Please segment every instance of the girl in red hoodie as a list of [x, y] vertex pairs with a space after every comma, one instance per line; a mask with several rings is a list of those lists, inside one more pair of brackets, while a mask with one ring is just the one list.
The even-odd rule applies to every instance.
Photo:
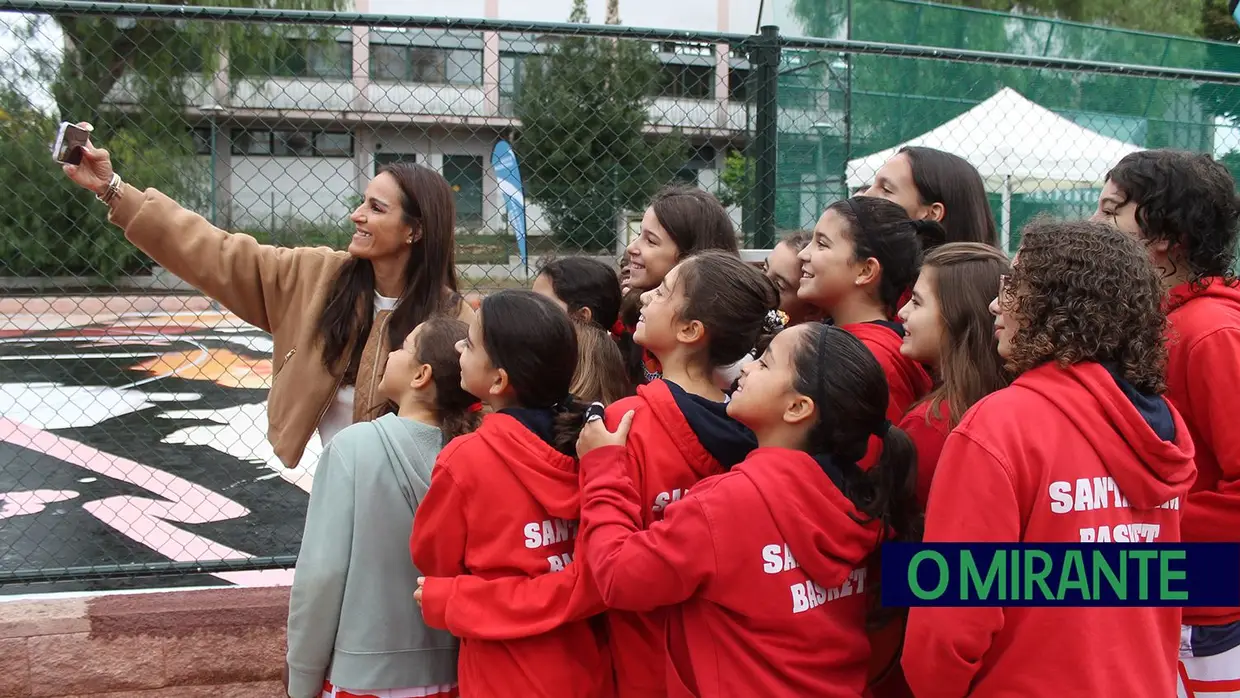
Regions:
[[[931, 479], [947, 435], [970, 406], [986, 395], [1007, 385], [1011, 380], [996, 351], [989, 305], [1000, 277], [1010, 269], [1007, 257], [994, 246], [964, 241], [940, 246], [927, 253], [909, 300], [898, 313], [905, 330], [900, 354], [930, 368], [939, 378], [934, 390], [916, 402], [899, 424], [915, 443], [918, 455], [917, 492], [920, 507], [926, 507]], [[872, 690], [875, 698], [912, 698], [899, 666], [900, 650], [904, 637], [902, 621], [872, 636], [875, 665], [882, 670]]]
[[[686, 259], [665, 275], [658, 287], [645, 293], [634, 337], [662, 363], [664, 376], [638, 388], [637, 395], [616, 402], [606, 410], [607, 423], [615, 426], [626, 412], [635, 412], [623, 462], [640, 495], [642, 528], [662, 518], [698, 480], [721, 473], [744, 459], [758, 444], [752, 432], [728, 415], [724, 394], [714, 381], [714, 369], [735, 362], [757, 342], [768, 313], [779, 302], [776, 290], [760, 271], [731, 254], [708, 250]], [[447, 593], [446, 625], [433, 626], [505, 637], [520, 637], [540, 632], [580, 616], [599, 593], [588, 565], [571, 564], [564, 574], [542, 579], [457, 577]], [[666, 612], [652, 607], [637, 611], [624, 607], [606, 614], [618, 693], [623, 698], [658, 698], [666, 695]], [[445, 586], [442, 580], [426, 579], [426, 589]]]
[[[1039, 222], [1024, 228], [1020, 250], [992, 305], [999, 351], [1016, 380], [976, 403], [947, 438], [931, 488], [926, 523], [925, 542], [1179, 543], [1181, 506], [1195, 476], [1193, 444], [1181, 416], [1164, 397], [1165, 327], [1160, 282], [1140, 243], [1102, 224]], [[1164, 698], [1175, 694], [1181, 611], [1173, 607], [1046, 607], [911, 608], [902, 663], [909, 684], [918, 698], [1054, 695], [1064, 698]]]
[[[916, 539], [920, 523], [912, 484], [915, 455], [910, 440], [886, 420], [887, 387], [882, 370], [868, 349], [849, 332], [810, 322], [778, 333], [758, 361], [747, 365], [726, 411], [754, 431], [760, 447], [727, 473], [701, 481], [645, 531], [646, 501], [625, 464], [639, 416], [626, 412], [615, 434], [596, 423], [588, 424], [579, 439], [584, 492], [582, 535], [587, 563], [610, 607], [642, 611], [670, 606], [665, 641], [669, 696], [722, 697], [747, 696], [857, 698], [866, 695], [870, 651], [866, 633], [869, 586], [867, 563], [888, 532], [900, 539]], [[872, 434], [883, 438], [883, 459], [867, 472], [857, 466]]]
[[[484, 298], [460, 347], [461, 386], [492, 408], [476, 432], [453, 440], [439, 453], [427, 493], [417, 510], [410, 547], [414, 563], [425, 575], [441, 578], [470, 574], [482, 578], [513, 577], [526, 578], [560, 572], [573, 560], [580, 508], [580, 494], [574, 445], [584, 409], [568, 395], [577, 360], [576, 338], [569, 316], [551, 300], [529, 291], [506, 290]], [[611, 695], [610, 662], [604, 643], [589, 620], [576, 620], [522, 640], [498, 641], [478, 637], [462, 636], [458, 672], [461, 696], [499, 697], [590, 698]], [[444, 628], [444, 604], [450, 584], [424, 587], [419, 595], [428, 624]], [[552, 599], [566, 606], [571, 599]], [[593, 612], [603, 609], [594, 599]]]
[[[757, 444], [754, 434], [727, 414], [725, 395], [714, 379], [715, 370], [740, 360], [757, 342], [768, 314], [779, 303], [776, 289], [760, 271], [731, 254], [711, 250], [687, 258], [670, 271], [657, 287], [642, 295], [642, 308], [633, 338], [661, 362], [663, 376], [638, 389], [638, 395], [614, 403], [606, 410], [607, 423], [615, 427], [626, 412], [635, 411], [625, 462], [640, 496], [642, 529], [659, 520], [699, 480], [722, 472], [742, 461]], [[665, 613], [652, 608], [628, 609], [607, 613], [620, 696], [624, 698], [657, 698], [665, 695]]]
[[[1235, 542], [1240, 540], [1240, 433], [1234, 417], [1240, 406], [1235, 387], [1240, 384], [1240, 291], [1233, 272], [1240, 210], [1233, 178], [1226, 167], [1204, 154], [1156, 149], [1125, 156], [1108, 175], [1094, 220], [1108, 223], [1143, 241], [1169, 292], [1169, 351], [1166, 396], [1181, 413], [1195, 444], [1199, 474], [1183, 508], [1182, 535], [1185, 542]], [[1181, 695], [1202, 697], [1217, 693], [1232, 695], [1240, 684], [1240, 608], [1192, 608], [1184, 609], [1181, 650]]]
[[983, 397], [1006, 386], [1011, 378], [997, 352], [989, 306], [1002, 275], [1009, 273], [1009, 259], [995, 247], [980, 243], [947, 243], [926, 254], [909, 302], [901, 308], [898, 316], [905, 330], [900, 352], [905, 357], [929, 367], [937, 377], [937, 386], [913, 405], [900, 422], [900, 427], [913, 439], [918, 451], [918, 500], [924, 508], [928, 497], [931, 478], [947, 435], [970, 407]]
[[911, 220], [900, 206], [884, 199], [858, 196], [835, 203], [826, 210], [815, 227], [813, 240], [799, 253], [803, 271], [797, 295], [821, 309], [836, 325], [856, 335], [875, 355], [887, 376], [889, 387], [888, 419], [897, 422], [912, 403], [927, 393], [932, 387], [931, 379], [919, 363], [900, 354], [904, 328], [890, 319], [896, 315], [898, 299], [915, 281], [921, 261], [919, 230], [939, 226], [935, 221]]

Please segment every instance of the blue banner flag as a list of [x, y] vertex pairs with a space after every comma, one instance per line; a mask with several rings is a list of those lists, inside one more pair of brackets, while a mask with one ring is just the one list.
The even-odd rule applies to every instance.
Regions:
[[1141, 606], [1240, 607], [1240, 544], [1226, 543], [1167, 544], [1063, 543], [938, 543], [934, 544], [888, 543], [881, 548], [881, 594], [884, 607], [946, 606], [959, 607], [1027, 606], [1102, 607]]
[[516, 156], [509, 143], [501, 139], [494, 147], [491, 160], [500, 190], [504, 196], [507, 209], [509, 222], [515, 235], [521, 260], [528, 270], [528, 263], [524, 193], [519, 166]]

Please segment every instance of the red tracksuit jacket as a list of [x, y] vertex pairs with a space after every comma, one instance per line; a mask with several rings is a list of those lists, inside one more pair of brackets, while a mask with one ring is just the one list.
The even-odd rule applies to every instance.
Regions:
[[[627, 410], [635, 411], [625, 450], [626, 473], [633, 481], [642, 503], [639, 521], [642, 529], [663, 518], [670, 505], [677, 502], [699, 481], [741, 461], [757, 444], [749, 430], [727, 417], [722, 404], [713, 404], [686, 393], [674, 384], [658, 379], [638, 388], [637, 395], [617, 401], [606, 409], [607, 428], [614, 430]], [[653, 606], [648, 609], [609, 610], [606, 614], [619, 698], [658, 698], [666, 695], [666, 611]]]
[[[1234, 542], [1240, 540], [1240, 427], [1236, 420], [1240, 405], [1236, 392], [1240, 382], [1240, 289], [1226, 286], [1221, 279], [1210, 279], [1207, 287], [1194, 289], [1189, 284], [1171, 290], [1169, 306], [1170, 335], [1167, 372], [1168, 398], [1181, 413], [1195, 445], [1198, 476], [1184, 506], [1182, 533], [1185, 542]], [[1240, 621], [1240, 608], [1185, 608], [1183, 623], [1193, 625], [1217, 625]]]
[[820, 464], [804, 452], [759, 448], [730, 472], [703, 480], [646, 531], [642, 531], [647, 505], [628, 473], [624, 448], [607, 446], [587, 454], [582, 462], [583, 498], [582, 536], [585, 556], [609, 605], [643, 611], [670, 606], [666, 636], [669, 695], [715, 698], [812, 696], [859, 698], [864, 695], [870, 650], [864, 627], [866, 612], [866, 562], [879, 544], [879, 523], [859, 524], [851, 515], [860, 516]]
[[902, 342], [902, 326], [893, 322], [881, 321], [849, 324], [840, 327], [858, 338], [868, 347], [883, 369], [889, 384], [889, 400], [887, 417], [893, 424], [898, 423], [910, 405], [932, 389], [933, 381], [921, 364], [905, 357], [899, 352]]
[[[637, 388], [637, 395], [615, 402], [606, 410], [606, 425], [614, 430], [627, 410], [635, 411], [625, 451], [628, 474], [642, 494], [642, 528], [662, 518], [669, 506], [675, 505], [696, 482], [742, 460], [757, 445], [751, 432], [727, 416], [725, 405], [690, 395], [674, 384], [658, 379]], [[563, 572], [531, 579], [511, 576], [491, 579], [478, 577], [428, 578], [424, 590], [424, 615], [432, 626], [445, 628], [458, 635], [503, 639], [538, 634], [596, 612], [601, 601], [590, 567], [579, 558]], [[666, 610], [656, 609], [641, 613], [619, 610], [605, 613], [619, 697], [623, 698], [659, 698], [666, 695]]]
[[[898, 425], [912, 440], [917, 451], [917, 495], [919, 505], [924, 509], [928, 500], [930, 485], [942, 448], [951, 429], [946, 418], [946, 404], [940, 404], [937, 417], [926, 420], [929, 413], [929, 401], [923, 401], [913, 406]], [[871, 685], [872, 698], [914, 698], [899, 662], [899, 652], [903, 644], [903, 632], [907, 616], [870, 635], [874, 661], [890, 667], [880, 680]], [[886, 665], [890, 657], [894, 666]]]
[[[980, 400], [948, 437], [931, 488], [925, 535], [926, 542], [1179, 542], [1182, 501], [1195, 477], [1192, 440], [1178, 412], [1162, 397], [1141, 395], [1098, 363], [1081, 363], [1062, 369], [1050, 363], [1026, 372], [1011, 385]], [[1180, 643], [1180, 609], [1172, 607], [1069, 608], [1059, 607], [958, 608], [911, 608], [902, 662], [908, 682], [917, 698], [1053, 695], [1062, 698], [1164, 698], [1175, 694], [1177, 657]]]
[[[527, 578], [561, 572], [572, 561], [580, 511], [580, 494], [576, 459], [559, 452], [516, 417], [501, 412], [485, 416], [478, 431], [455, 439], [441, 451], [433, 469], [430, 488], [417, 509], [411, 542], [413, 562], [426, 576], [474, 575], [485, 580], [504, 577]], [[588, 620], [567, 623], [540, 635], [519, 640], [501, 641], [463, 637], [461, 642], [458, 673], [461, 696], [484, 698], [511, 696], [515, 698], [591, 698], [612, 696], [611, 666], [605, 643]], [[444, 594], [424, 592], [424, 613], [429, 621], [446, 616]], [[549, 433], [550, 413], [538, 423]], [[510, 636], [503, 627], [496, 627], [495, 636]], [[542, 411], [514, 410], [519, 416]]]
[[923, 401], [912, 408], [899, 422], [899, 428], [905, 432], [913, 442], [917, 451], [917, 494], [920, 505], [924, 508], [928, 501], [931, 481], [939, 460], [940, 454], [951, 429], [947, 417], [947, 406], [945, 402], [940, 402], [936, 416], [929, 417], [930, 401]]

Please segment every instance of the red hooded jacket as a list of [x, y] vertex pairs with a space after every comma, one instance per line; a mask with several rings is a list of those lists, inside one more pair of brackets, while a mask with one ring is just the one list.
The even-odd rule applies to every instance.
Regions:
[[[925, 533], [926, 542], [1179, 542], [1181, 504], [1195, 477], [1193, 444], [1178, 412], [1162, 397], [1143, 395], [1098, 363], [1081, 363], [1062, 369], [1050, 363], [1025, 372], [1010, 386], [980, 400], [948, 437], [932, 484]], [[1180, 643], [1180, 609], [1172, 607], [1049, 607], [910, 608], [902, 665], [917, 698], [1035, 695], [1050, 691], [1060, 698], [1164, 698], [1175, 694], [1177, 657]]]
[[[572, 561], [580, 511], [580, 493], [576, 460], [549, 446], [551, 419], [549, 411], [513, 410], [485, 416], [477, 432], [457, 438], [441, 451], [432, 472], [430, 487], [415, 516], [411, 548], [414, 565], [427, 576], [473, 575], [485, 579], [505, 577], [526, 578], [561, 572]], [[577, 621], [533, 637], [508, 642], [462, 637], [458, 665], [461, 695], [495, 697], [593, 698], [612, 695], [611, 667], [605, 644], [588, 621]], [[443, 615], [434, 595], [428, 599], [424, 593], [424, 614], [430, 619]]]
[[886, 321], [846, 324], [840, 327], [853, 334], [868, 347], [883, 369], [889, 383], [889, 399], [887, 419], [894, 424], [899, 422], [911, 404], [931, 390], [934, 383], [921, 364], [905, 357], [900, 353], [904, 328], [897, 323]]
[[940, 402], [934, 416], [930, 416], [930, 402], [926, 400], [916, 405], [899, 421], [899, 428], [905, 432], [913, 442], [917, 451], [917, 494], [919, 503], [923, 508], [927, 505], [932, 478], [940, 457], [941, 452], [951, 428], [946, 415], [948, 407], [945, 402]]
[[[1235, 392], [1240, 383], [1240, 288], [1230, 287], [1216, 277], [1203, 288], [1184, 285], [1171, 290], [1169, 308], [1170, 334], [1167, 373], [1167, 397], [1183, 416], [1196, 448], [1197, 479], [1184, 507], [1182, 534], [1186, 542], [1240, 542], [1240, 429], [1235, 421], [1240, 402]], [[1240, 621], [1240, 608], [1184, 609], [1184, 623], [1192, 625], [1217, 625]]]
[[643, 611], [669, 606], [667, 638], [668, 695], [710, 698], [809, 696], [860, 698], [864, 693], [870, 655], [866, 632], [866, 562], [879, 543], [879, 523], [859, 524], [852, 516], [861, 516], [828, 474], [833, 465], [822, 466], [806, 453], [772, 448], [757, 449], [729, 472], [701, 482], [646, 531], [642, 531], [646, 505], [627, 472], [624, 449], [609, 446], [588, 453], [582, 461], [584, 507], [581, 532], [587, 560], [598, 580], [604, 597], [611, 606]]
[[[726, 415], [726, 406], [687, 393], [677, 385], [658, 379], [637, 388], [637, 395], [614, 403], [606, 409], [606, 425], [614, 431], [627, 410], [635, 411], [624, 453], [628, 474], [641, 492], [643, 529], [659, 519], [701, 479], [721, 472], [743, 459], [757, 445], [752, 433]], [[533, 578], [511, 576], [489, 579], [478, 577], [428, 578], [424, 590], [424, 615], [432, 626], [445, 628], [458, 635], [500, 639], [527, 637], [579, 619], [596, 610], [601, 602], [591, 569], [580, 558], [560, 574]], [[653, 609], [648, 612], [608, 611], [606, 617], [618, 691], [621, 698], [658, 698], [666, 695], [665, 609]]]
[[[670, 505], [677, 502], [701, 479], [721, 473], [744, 458], [757, 445], [752, 433], [726, 415], [725, 406], [690, 395], [673, 383], [658, 379], [637, 389], [637, 395], [617, 401], [606, 409], [606, 423], [609, 429], [616, 429], [624, 414], [630, 410], [635, 412], [625, 449], [626, 472], [633, 482], [642, 505], [638, 521], [642, 530], [663, 518]], [[639, 609], [611, 610], [606, 614], [620, 698], [656, 698], [666, 695], [666, 610], [653, 606], [643, 612], [632, 612]]]

